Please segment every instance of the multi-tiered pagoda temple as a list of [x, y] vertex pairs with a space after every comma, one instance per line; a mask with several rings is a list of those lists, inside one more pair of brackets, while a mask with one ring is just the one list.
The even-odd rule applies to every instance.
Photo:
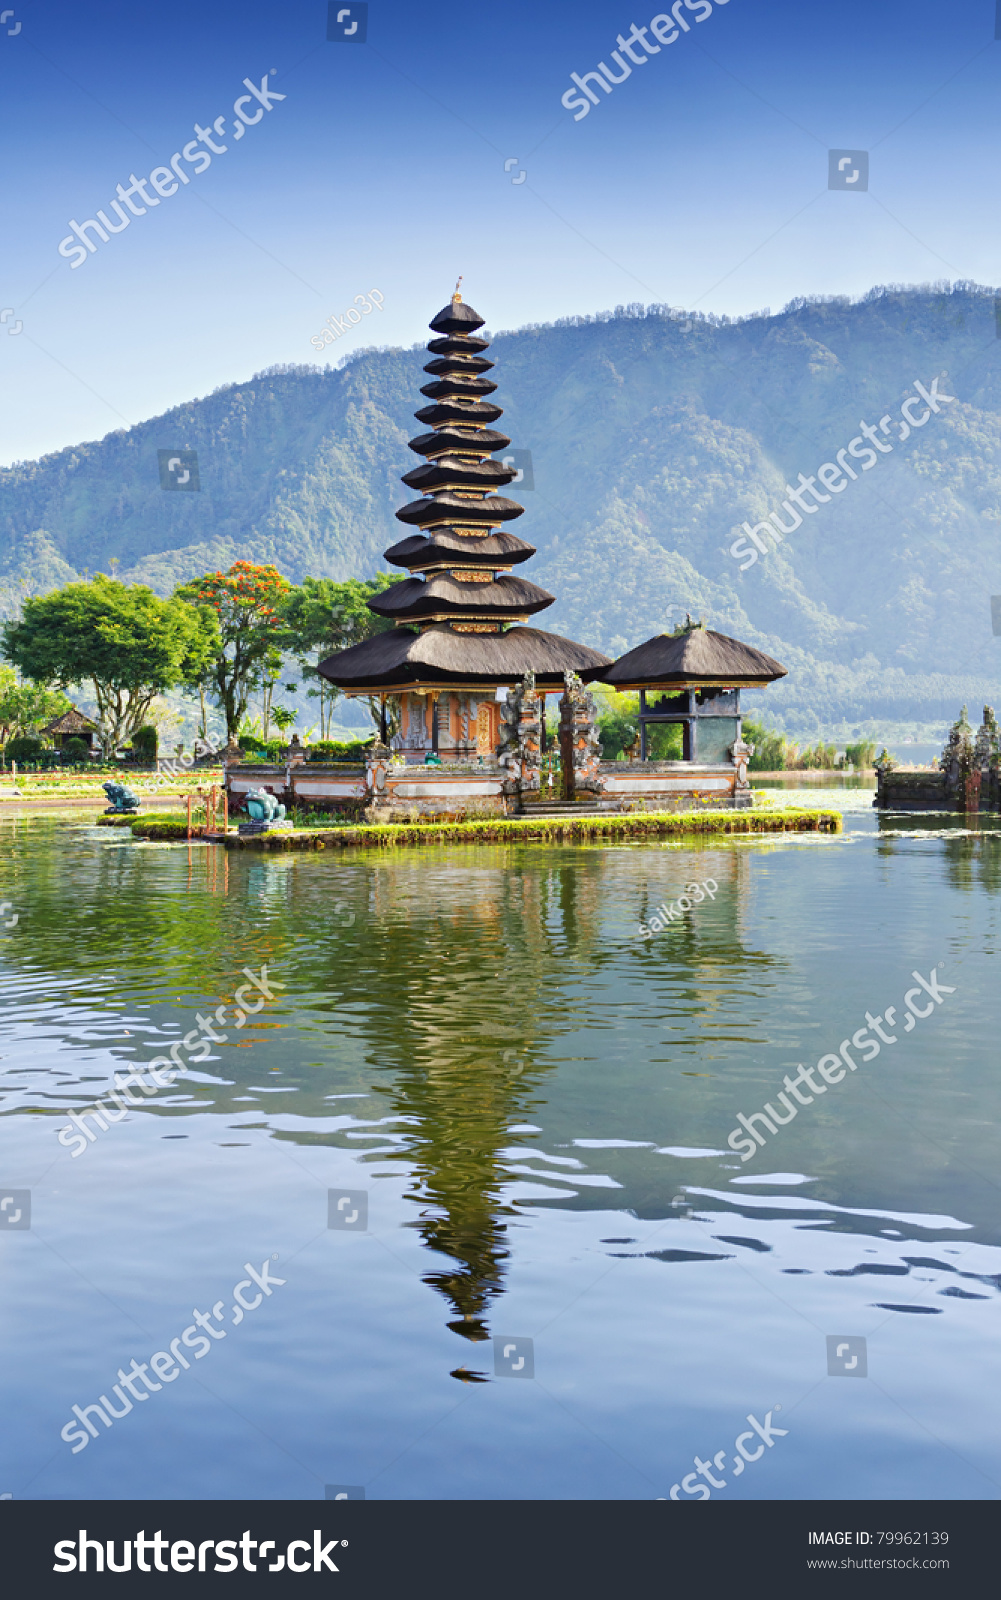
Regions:
[[432, 402], [414, 414], [431, 429], [410, 441], [410, 449], [425, 460], [401, 480], [422, 496], [395, 513], [412, 532], [385, 552], [385, 559], [412, 574], [368, 602], [373, 611], [397, 626], [325, 660], [318, 670], [346, 693], [400, 697], [400, 743], [407, 760], [423, 762], [429, 750], [450, 761], [493, 755], [499, 740], [498, 690], [513, 687], [531, 670], [539, 692], [563, 692], [565, 670], [593, 675], [610, 664], [608, 657], [586, 646], [526, 625], [528, 619], [554, 603], [554, 596], [513, 572], [537, 552], [508, 528], [525, 508], [497, 492], [516, 477], [515, 470], [493, 455], [508, 448], [511, 440], [492, 426], [503, 413], [489, 398], [498, 387], [486, 376], [494, 364], [483, 357], [489, 341], [476, 336], [484, 321], [457, 293], [429, 325], [437, 336], [427, 346], [433, 358], [425, 367], [432, 379], [420, 391]]

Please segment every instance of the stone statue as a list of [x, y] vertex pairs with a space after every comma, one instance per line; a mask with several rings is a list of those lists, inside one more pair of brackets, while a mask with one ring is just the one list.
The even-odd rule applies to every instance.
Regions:
[[259, 789], [253, 789], [246, 791], [245, 800], [248, 814], [253, 821], [270, 823], [284, 821], [286, 816], [286, 807], [277, 801], [275, 797], [267, 791]]
[[139, 797], [123, 785], [109, 781], [102, 784], [104, 790], [110, 803], [103, 815], [125, 815], [137, 813], [140, 802]]
[[980, 795], [987, 810], [996, 812], [1001, 810], [1001, 732], [992, 707], [986, 705], [983, 709], [983, 722], [977, 733], [974, 748], [974, 764], [980, 776]]
[[601, 748], [597, 727], [597, 708], [593, 695], [587, 690], [578, 674], [571, 670], [564, 670], [565, 691], [560, 703], [560, 740], [562, 762], [566, 769], [568, 753], [572, 762], [572, 782], [567, 782], [571, 775], [564, 771], [564, 796], [570, 799], [578, 790], [600, 794], [605, 784], [600, 774]]
[[737, 770], [737, 789], [742, 790], [749, 789], [747, 775], [749, 762], [755, 751], [755, 746], [746, 742], [741, 735], [729, 748], [729, 753], [732, 761]]
[[957, 795], [974, 766], [974, 747], [973, 734], [967, 718], [967, 709], [964, 704], [959, 718], [950, 730], [946, 747], [938, 760], [938, 766], [946, 775], [947, 791]]
[[983, 722], [976, 735], [973, 752], [974, 765], [985, 773], [990, 770], [997, 770], [999, 758], [999, 730], [997, 720], [992, 707], [986, 705], [983, 709]]
[[506, 700], [500, 703], [500, 737], [497, 760], [503, 773], [502, 790], [506, 795], [514, 796], [519, 807], [523, 793], [540, 790], [541, 724], [539, 702], [533, 673], [527, 671], [522, 682], [509, 691]]

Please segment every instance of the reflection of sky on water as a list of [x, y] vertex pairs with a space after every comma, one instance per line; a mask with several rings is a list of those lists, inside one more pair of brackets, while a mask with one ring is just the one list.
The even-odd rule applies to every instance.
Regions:
[[[723, 1495], [746, 1497], [996, 1497], [1001, 1479], [995, 1411], [999, 1252], [990, 974], [1001, 874], [996, 835], [883, 833], [859, 813], [840, 838], [761, 838], [708, 847], [464, 850], [364, 857], [224, 857], [221, 852], [110, 850], [91, 838], [68, 854], [51, 824], [22, 825], [6, 874], [22, 920], [5, 941], [0, 1177], [33, 1190], [33, 1230], [0, 1241], [7, 1296], [5, 1414], [22, 1419], [0, 1447], [2, 1489], [20, 1496], [322, 1496], [324, 1482], [365, 1483], [370, 1497], [655, 1497], [773, 1405], [789, 1433]], [[795, 1119], [747, 1169], [726, 1147], [736, 1112], [759, 1108], [799, 1060], [814, 1060], [939, 961], [956, 991], [941, 1012]], [[287, 990], [207, 1061], [72, 1160], [54, 1139], [68, 1108], [89, 1104], [126, 1062], [147, 1060], [265, 961]], [[94, 1402], [134, 1356], [142, 1362], [272, 1253], [286, 1284], [170, 1388], [74, 1456], [58, 1437], [72, 1405]], [[708, 872], [721, 891], [652, 941], [636, 940], [638, 921]], [[495, 1380], [489, 1333], [534, 1339], [535, 1381]], [[326, 1229], [326, 1190], [369, 1190], [369, 1231], [353, 1237]], [[866, 1382], [827, 1378], [826, 1334], [868, 1339]], [[356, 912], [352, 927], [335, 926], [339, 900]]]

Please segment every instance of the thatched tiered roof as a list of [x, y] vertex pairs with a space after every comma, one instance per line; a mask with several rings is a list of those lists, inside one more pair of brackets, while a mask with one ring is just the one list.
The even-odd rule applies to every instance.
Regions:
[[495, 492], [516, 477], [514, 469], [489, 456], [511, 444], [508, 437], [488, 426], [503, 414], [488, 397], [497, 386], [482, 375], [494, 365], [481, 357], [489, 342], [474, 335], [484, 321], [457, 293], [429, 325], [440, 336], [427, 345], [434, 358], [424, 368], [434, 379], [421, 390], [433, 403], [414, 414], [434, 430], [410, 440], [410, 448], [428, 463], [407, 473], [402, 480], [422, 496], [395, 513], [412, 532], [385, 552], [385, 559], [408, 569], [412, 578], [383, 591], [369, 601], [370, 610], [397, 623], [396, 629], [345, 650], [321, 663], [318, 671], [331, 682], [350, 692], [402, 692], [411, 688], [494, 688], [515, 683], [527, 671], [534, 671], [540, 688], [562, 688], [565, 669], [601, 671], [609, 658], [585, 646], [519, 624], [554, 603], [553, 595], [509, 571], [535, 554], [535, 549], [502, 526], [522, 516], [523, 506]]
[[418, 633], [408, 629], [394, 629], [357, 644], [322, 663], [319, 671], [347, 691], [397, 693], [425, 686], [471, 690], [517, 684], [528, 670], [535, 673], [537, 687], [551, 692], [564, 689], [564, 671], [573, 670], [582, 676], [597, 675], [608, 663], [608, 657], [584, 645], [530, 627], [513, 627], [504, 632], [464, 633], [446, 624], [435, 624]]

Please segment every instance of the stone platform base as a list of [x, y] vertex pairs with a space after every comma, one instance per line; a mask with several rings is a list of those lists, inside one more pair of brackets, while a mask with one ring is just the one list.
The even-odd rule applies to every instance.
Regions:
[[283, 832], [291, 832], [294, 824], [289, 820], [268, 822], [260, 821], [241, 822], [238, 826], [238, 836], [243, 837], [250, 837], [268, 833]]
[[[380, 756], [369, 767], [313, 764], [282, 767], [228, 765], [226, 779], [231, 806], [241, 803], [250, 788], [265, 788], [284, 804], [362, 813], [373, 823], [487, 819], [518, 814], [519, 805], [508, 770], [492, 759], [481, 763], [448, 761], [439, 767], [397, 766]], [[743, 772], [731, 763], [646, 762], [602, 761], [595, 776], [573, 808], [583, 806], [613, 813], [638, 809], [665, 811], [710, 808], [740, 809], [754, 803]], [[522, 804], [560, 811], [563, 803], [548, 784], [540, 786], [537, 770], [526, 783]], [[274, 831], [274, 824], [241, 824], [241, 831]]]

